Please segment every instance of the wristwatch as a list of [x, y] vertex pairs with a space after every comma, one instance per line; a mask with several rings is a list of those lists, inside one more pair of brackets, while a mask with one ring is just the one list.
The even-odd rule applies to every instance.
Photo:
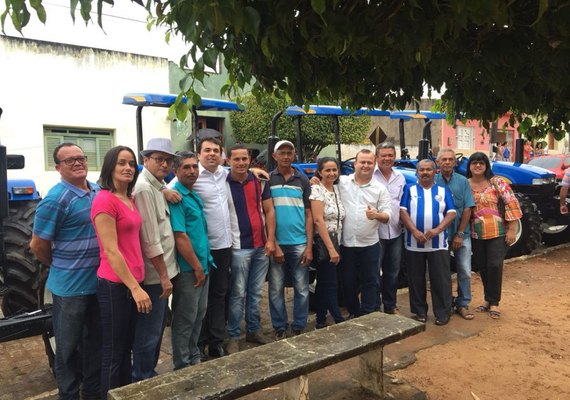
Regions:
[[458, 237], [463, 239], [465, 234], [464, 232], [458, 232], [457, 231], [456, 236], [458, 236]]

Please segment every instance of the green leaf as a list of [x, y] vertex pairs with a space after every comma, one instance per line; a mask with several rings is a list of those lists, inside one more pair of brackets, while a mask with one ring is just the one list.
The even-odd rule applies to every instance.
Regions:
[[549, 0], [539, 0], [539, 5], [538, 14], [536, 19], [532, 24], [531, 26], [535, 26], [539, 21], [542, 17], [548, 8], [549, 4]]
[[326, 0], [311, 0], [311, 6], [314, 11], [319, 15], [322, 16], [326, 9]]
[[219, 51], [213, 48], [209, 48], [204, 52], [203, 56], [204, 64], [214, 70], [218, 69], [217, 68], [217, 62]]
[[30, 4], [34, 10], [35, 10], [39, 20], [43, 23], [45, 24], [46, 20], [46, 13], [45, 9], [42, 4], [42, 0], [30, 0]]
[[264, 36], [261, 41], [260, 45], [263, 53], [266, 58], [271, 59], [271, 53], [269, 47], [269, 38], [268, 36]]

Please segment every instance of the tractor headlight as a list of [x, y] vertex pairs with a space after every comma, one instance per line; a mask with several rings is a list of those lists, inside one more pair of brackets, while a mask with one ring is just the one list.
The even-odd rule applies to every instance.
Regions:
[[555, 177], [550, 177], [548, 178], [537, 178], [532, 180], [532, 184], [535, 185], [545, 185], [553, 183], [555, 183]]

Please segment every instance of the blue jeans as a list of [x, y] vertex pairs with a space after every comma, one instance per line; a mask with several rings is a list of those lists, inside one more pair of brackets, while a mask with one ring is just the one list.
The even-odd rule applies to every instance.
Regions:
[[400, 269], [403, 243], [403, 234], [395, 238], [380, 240], [380, 261], [379, 265], [381, 273], [379, 282], [379, 300], [380, 298], [379, 307], [382, 303], [385, 312], [393, 310], [397, 308], [397, 293], [399, 282], [399, 273]]
[[53, 303], [52, 318], [56, 344], [55, 361], [55, 372], [59, 393], [59, 399], [80, 399], [80, 387], [82, 397], [100, 397], [101, 363], [101, 317], [96, 295], [74, 296], [64, 297], [53, 294]]
[[269, 259], [265, 254], [265, 247], [254, 249], [232, 249], [232, 264], [229, 297], [228, 334], [231, 339], [238, 339], [241, 333], [240, 324], [244, 314], [244, 302], [245, 304], [245, 311], [246, 331], [249, 333], [257, 333], [260, 329], [260, 318], [259, 305], [263, 289], [269, 266]]
[[[358, 316], [368, 314], [376, 310], [377, 306], [379, 252], [380, 244], [378, 242], [373, 245], [365, 247], [347, 247], [341, 246], [341, 270], [342, 274], [345, 299], [348, 311], [351, 315]], [[358, 296], [359, 290], [361, 294], [361, 300]]]
[[301, 259], [307, 245], [302, 245], [282, 245], [281, 248], [285, 256], [285, 260], [283, 264], [279, 264], [272, 258], [269, 270], [269, 299], [270, 311], [273, 328], [277, 331], [286, 331], [288, 327], [288, 317], [286, 308], [284, 291], [286, 273], [291, 277], [294, 290], [294, 300], [292, 329], [297, 330], [302, 330], [306, 327], [308, 315], [309, 303], [309, 267], [301, 265]]
[[135, 336], [133, 346], [133, 367], [132, 376], [134, 382], [153, 377], [158, 375], [155, 369], [158, 361], [164, 328], [164, 320], [167, 303], [167, 299], [159, 299], [162, 292], [162, 288], [160, 284], [152, 285], [140, 285], [149, 296], [152, 303], [152, 310], [149, 314], [137, 313], [136, 320]]
[[172, 345], [174, 370], [200, 363], [200, 352], [198, 346], [199, 337], [202, 326], [202, 321], [207, 311], [208, 291], [208, 279], [202, 286], [194, 287], [196, 280], [194, 272], [180, 272], [173, 280], [172, 319]]
[[137, 309], [129, 289], [123, 283], [115, 283], [99, 278], [97, 288], [97, 296], [101, 310], [101, 322], [103, 335], [102, 348], [101, 397], [107, 399], [107, 392], [111, 389], [126, 385], [132, 382], [132, 372], [131, 353], [135, 330]]
[[471, 239], [467, 236], [465, 236], [462, 241], [462, 245], [459, 249], [454, 251], [456, 269], [457, 271], [457, 296], [455, 299], [455, 308], [464, 307], [468, 307], [471, 301]]

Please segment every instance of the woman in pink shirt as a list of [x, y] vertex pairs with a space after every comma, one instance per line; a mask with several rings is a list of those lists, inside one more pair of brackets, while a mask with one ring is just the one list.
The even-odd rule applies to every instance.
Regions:
[[132, 198], [132, 192], [139, 173], [134, 152], [126, 146], [117, 146], [108, 151], [105, 156], [99, 181], [101, 189], [93, 201], [91, 212], [91, 218], [94, 224], [100, 248], [101, 261], [97, 273], [98, 277], [97, 296], [100, 307], [102, 323], [102, 355], [101, 384], [102, 398], [106, 399], [108, 390], [131, 383], [131, 349], [134, 336], [135, 320], [136, 312], [149, 313], [152, 306], [149, 296], [140, 285], [144, 278], [144, 265], [139, 237], [142, 221]]

